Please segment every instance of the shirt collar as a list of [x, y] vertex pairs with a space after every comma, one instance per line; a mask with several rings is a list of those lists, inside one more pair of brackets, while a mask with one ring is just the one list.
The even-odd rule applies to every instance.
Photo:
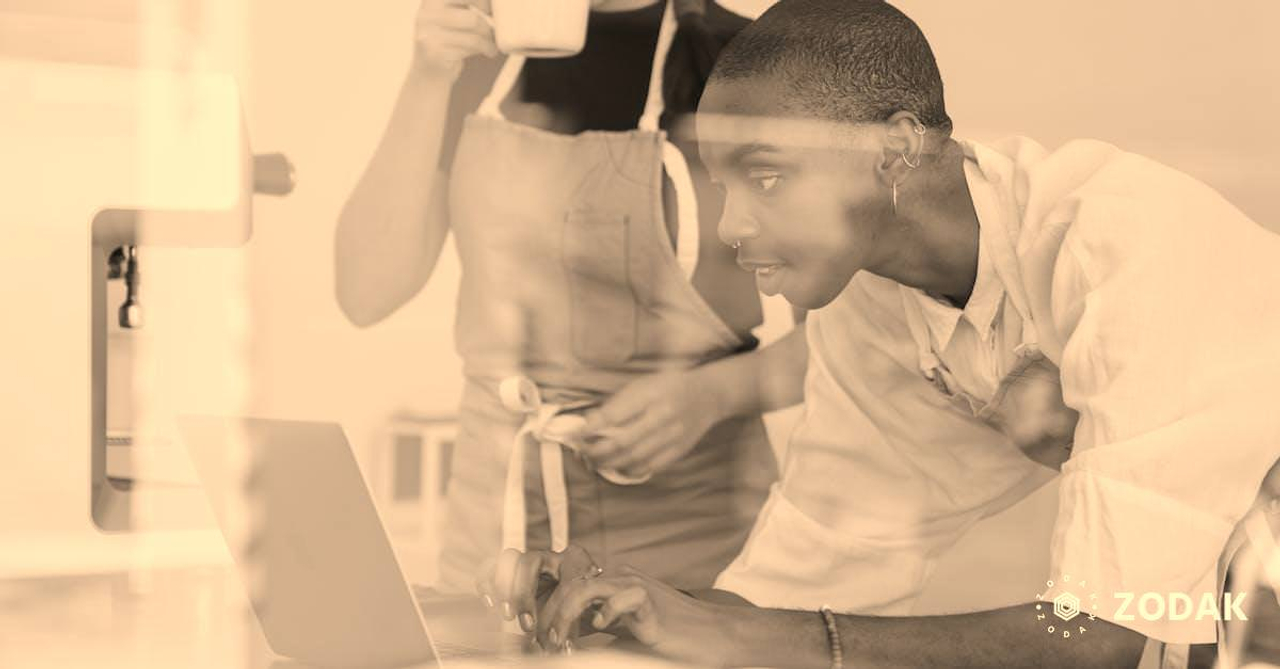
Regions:
[[[963, 310], [956, 308], [944, 299], [934, 297], [915, 289], [924, 319], [939, 351], [946, 350], [962, 317], [968, 320], [984, 343], [988, 340], [1006, 292], [992, 262], [989, 246], [992, 242], [990, 236], [997, 231], [999, 212], [987, 211], [981, 203], [989, 198], [973, 198], [979, 224], [979, 246], [978, 265], [973, 290]], [[995, 188], [998, 182], [994, 183], [982, 170], [972, 144], [963, 141], [966, 158], [964, 165], [965, 175], [970, 191]]]

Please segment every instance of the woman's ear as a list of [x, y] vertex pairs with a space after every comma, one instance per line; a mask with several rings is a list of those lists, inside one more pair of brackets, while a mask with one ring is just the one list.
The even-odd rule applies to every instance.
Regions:
[[926, 129], [913, 112], [899, 111], [890, 116], [883, 125], [882, 146], [882, 157], [878, 171], [886, 186], [903, 183], [908, 178], [911, 171], [920, 166], [920, 161], [925, 151]]

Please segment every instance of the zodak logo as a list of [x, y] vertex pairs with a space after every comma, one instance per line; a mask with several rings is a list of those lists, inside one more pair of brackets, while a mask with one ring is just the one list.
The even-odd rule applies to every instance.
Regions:
[[1098, 599], [1097, 594], [1088, 590], [1086, 581], [1082, 580], [1073, 582], [1071, 575], [1063, 575], [1060, 583], [1050, 580], [1045, 583], [1050, 591], [1057, 585], [1063, 590], [1051, 600], [1046, 601], [1044, 592], [1036, 595], [1037, 603], [1035, 607], [1037, 614], [1037, 620], [1043, 624], [1047, 633], [1066, 639], [1082, 635], [1088, 631], [1088, 624], [1097, 620]]
[[[1221, 600], [1213, 593], [1205, 593], [1197, 599], [1189, 594], [1177, 592], [1162, 593], [1150, 592], [1144, 593], [1116, 592], [1114, 613], [1106, 619], [1119, 623], [1141, 620], [1150, 621], [1184, 621], [1189, 620], [1248, 621], [1243, 608], [1246, 593], [1224, 593]], [[1046, 582], [1047, 592], [1057, 589], [1059, 593], [1048, 601], [1045, 593], [1037, 594], [1035, 608], [1037, 616], [1047, 633], [1067, 639], [1084, 635], [1088, 630], [1088, 624], [1096, 621], [1099, 608], [1098, 595], [1090, 591], [1085, 580], [1074, 581], [1070, 575], [1064, 575], [1058, 582], [1051, 580]]]
[[1183, 620], [1248, 621], [1242, 607], [1247, 593], [1224, 593], [1221, 609], [1216, 594], [1206, 592], [1201, 596], [1197, 605], [1192, 596], [1185, 593], [1142, 593], [1118, 592], [1114, 595], [1120, 603], [1113, 619], [1117, 622], [1133, 621], [1139, 618], [1146, 621], [1167, 620], [1179, 621]]

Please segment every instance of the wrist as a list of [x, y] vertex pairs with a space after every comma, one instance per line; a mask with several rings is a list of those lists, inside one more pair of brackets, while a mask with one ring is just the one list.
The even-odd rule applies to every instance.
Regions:
[[451, 86], [460, 74], [463, 66], [462, 61], [445, 61], [431, 60], [416, 55], [412, 58], [407, 79], [412, 83], [425, 84], [431, 86]]
[[705, 414], [710, 418], [709, 423], [713, 425], [723, 420], [746, 412], [745, 385], [735, 378], [732, 367], [735, 358], [729, 358], [705, 364], [692, 370], [688, 388], [701, 400]]
[[743, 667], [748, 666], [784, 666], [773, 651], [778, 650], [770, 647], [774, 630], [761, 614], [762, 610], [751, 607], [735, 607], [724, 605], [718, 605], [718, 618], [722, 621], [723, 636], [726, 647], [722, 648], [725, 666]]

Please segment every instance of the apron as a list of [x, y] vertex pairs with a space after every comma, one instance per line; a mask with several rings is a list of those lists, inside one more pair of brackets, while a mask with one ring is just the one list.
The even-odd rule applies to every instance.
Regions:
[[[574, 455], [568, 434], [581, 423], [579, 415], [637, 377], [664, 370], [689, 368], [755, 346], [728, 327], [690, 284], [702, 235], [692, 182], [685, 158], [657, 126], [663, 109], [662, 72], [677, 24], [668, 4], [659, 33], [646, 104], [637, 129], [623, 132], [589, 131], [567, 136], [507, 121], [501, 107], [518, 80], [524, 58], [509, 56], [485, 101], [466, 119], [450, 179], [450, 221], [463, 269], [455, 335], [466, 378], [447, 493], [448, 509], [440, 574], [441, 590], [471, 590], [480, 564], [496, 556], [500, 547], [561, 550], [570, 542], [584, 546], [602, 568], [625, 562], [682, 587], [707, 587], [737, 553], [777, 471], [760, 417], [732, 419], [715, 426], [685, 458], [647, 480], [628, 480], [612, 472], [595, 473]], [[671, 180], [679, 223], [674, 250], [664, 218], [663, 174]]]

